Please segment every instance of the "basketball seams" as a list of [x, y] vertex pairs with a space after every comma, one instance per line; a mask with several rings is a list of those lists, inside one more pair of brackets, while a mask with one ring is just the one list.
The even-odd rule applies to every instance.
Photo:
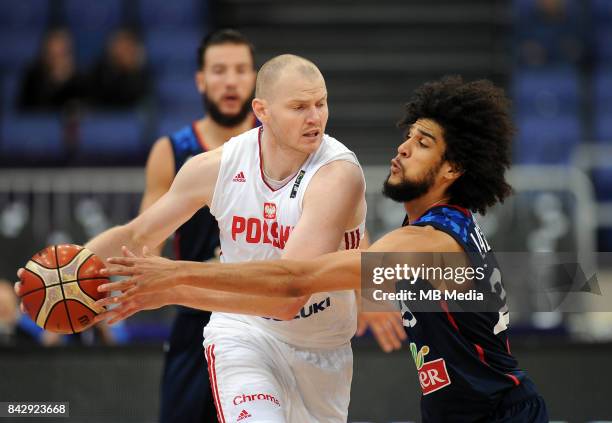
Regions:
[[[44, 286], [39, 288], [36, 288], [20, 296], [21, 299], [31, 294], [41, 290], [45, 290], [49, 288], [55, 287], [63, 284], [63, 285], [82, 281], [84, 282], [96, 280], [101, 280], [110, 281], [110, 278], [106, 277], [93, 277], [89, 278], [86, 278], [71, 280]], [[41, 278], [36, 273], [29, 271], [33, 274]]]
[[[90, 255], [85, 258], [80, 264], [75, 274], [77, 278], [76, 281], [81, 289], [81, 293], [85, 295], [93, 301], [97, 300], [90, 295], [86, 291], [82, 289], [80, 282], [94, 279], [98, 280], [101, 279], [105, 280], [110, 281], [110, 278], [106, 277], [92, 278], [80, 278], [79, 276], [81, 269], [92, 257], [96, 258], [94, 254], [90, 252]], [[97, 311], [93, 311], [96, 313], [102, 312], [104, 310]], [[86, 248], [81, 251], [85, 251], [89, 252]]]
[[[44, 291], [43, 295], [44, 295], [42, 303], [41, 301], [41, 306], [39, 306], [36, 313], [36, 317], [33, 322], [37, 322], [39, 317], [40, 312], [42, 311], [44, 307], [43, 306], [44, 304], [47, 300], [47, 291], [45, 287], [44, 289]], [[49, 315], [49, 313], [48, 313], [46, 318], [48, 319]], [[28, 295], [32, 293], [32, 292], [29, 293], [25, 295]], [[45, 324], [46, 326], [46, 322], [45, 320]]]
[[45, 265], [38, 261], [33, 257], [32, 256], [31, 261], [35, 263], [41, 267], [50, 270], [54, 270], [57, 268], [51, 267], [45, 266]]
[[[95, 255], [85, 248], [81, 248], [77, 254], [69, 261], [65, 264], [60, 267], [62, 269], [70, 268], [72, 266], [77, 265], [76, 269], [74, 273], [78, 281], [78, 273], [82, 267], [84, 263], [88, 261], [90, 257]], [[67, 282], [62, 279], [61, 280], [62, 284]], [[83, 260], [82, 256], [84, 255], [88, 255]], [[80, 264], [79, 262], [80, 259]]]
[[[46, 318], [45, 316], [44, 328], [46, 331], [47, 324], [49, 319], [53, 314], [54, 309], [61, 304], [65, 304], [65, 302], [58, 302], [54, 304], [53, 304], [50, 309], [49, 308]], [[72, 330], [72, 325], [71, 328]]]
[[103, 279], [109, 281], [109, 279], [107, 278], [91, 278], [87, 279], [80, 279], [75, 281], [69, 282], [72, 283], [77, 282], [78, 285], [81, 290], [82, 295], [83, 294], [89, 298], [93, 301], [97, 301], [96, 299], [83, 290], [80, 284], [81, 282], [85, 282], [93, 280], [98, 280]]
[[[102, 313], [103, 309], [102, 307], [96, 307], [95, 303], [96, 299], [87, 294], [77, 282], [77, 285], [78, 293], [74, 292], [73, 285], [74, 287], [74, 283], [70, 283], [71, 286], [67, 286], [64, 292], [65, 297], [65, 301], [77, 301], [84, 305], [96, 314]], [[85, 300], [85, 302], [82, 301]]]
[[[96, 300], [103, 294], [98, 294], [96, 289], [98, 285], [109, 282], [111, 278], [98, 275], [99, 270], [105, 266], [98, 257], [90, 251], [80, 246], [71, 244], [49, 246], [36, 255], [37, 261], [32, 257], [25, 267], [26, 272], [22, 280], [29, 282], [26, 294], [19, 296], [31, 306], [31, 316], [38, 326], [54, 332], [71, 334], [80, 332], [91, 326], [91, 318], [105, 310], [101, 307], [97, 307]], [[54, 267], [48, 267], [41, 263], [53, 264]], [[63, 307], [58, 303], [64, 303]]]
[[[68, 322], [70, 326], [71, 330], [73, 334], [76, 333], [72, 324], [71, 318], [68, 307], [66, 303], [66, 298], [64, 292], [60, 269], [59, 264], [59, 259], [57, 251], [57, 246], [53, 246], [56, 259], [57, 267], [58, 277], [60, 281], [60, 287], [62, 294], [63, 300], [62, 302], [65, 308], [66, 313]], [[77, 256], [79, 255], [78, 253]]]
[[[81, 279], [80, 277], [79, 279], [79, 274], [82, 267], [87, 263], [90, 258], [94, 256], [94, 254], [90, 252], [90, 253], [79, 265], [76, 270], [75, 274], [77, 278], [77, 281], [83, 280], [86, 278]], [[81, 251], [88, 251], [84, 249], [84, 250]]]
[[[60, 266], [59, 259], [59, 257], [56, 257], [58, 267], [63, 268], [68, 266], [73, 263], [76, 259], [84, 253], [91, 253], [86, 249], [78, 245], [72, 244], [67, 244], [63, 246], [68, 246], [76, 248], [78, 248], [78, 250], [70, 260]], [[56, 246], [56, 252], [57, 250], [57, 246]]]
[[[56, 269], [51, 269], [47, 268], [32, 260], [31, 260], [26, 264], [25, 269], [39, 277], [43, 282], [45, 286], [57, 285], [61, 280], [57, 277], [57, 273]], [[53, 279], [51, 281], [48, 279]], [[57, 282], [54, 281], [57, 280]]]
[[25, 297], [25, 296], [30, 294], [30, 293], [45, 289], [47, 287], [43, 278], [38, 274], [31, 270], [26, 267], [24, 270], [25, 271], [39, 279], [42, 284], [42, 286], [38, 288], [33, 289], [27, 292], [26, 294], [20, 295], [20, 297]]

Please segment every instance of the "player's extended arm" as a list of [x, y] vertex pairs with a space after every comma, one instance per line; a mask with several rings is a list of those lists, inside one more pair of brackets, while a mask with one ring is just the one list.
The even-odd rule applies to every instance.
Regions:
[[[183, 285], [237, 293], [276, 297], [300, 297], [319, 292], [358, 289], [360, 285], [361, 259], [360, 253], [364, 250], [351, 250], [331, 253], [309, 260], [287, 260], [257, 261], [241, 263], [203, 263], [172, 261], [159, 257], [113, 257], [106, 272], [115, 275], [131, 276], [131, 279], [111, 284], [113, 289], [121, 290], [125, 293], [113, 301], [120, 302], [126, 301], [137, 295], [160, 291], [160, 287], [179, 287]], [[423, 228], [405, 227], [390, 232], [372, 244], [365, 252], [403, 252], [407, 253], [448, 252], [456, 252], [460, 250], [449, 236], [432, 228]]]
[[[170, 188], [175, 175], [175, 165], [173, 159], [174, 155], [169, 137], [162, 137], [155, 142], [149, 154], [145, 170], [145, 189], [140, 206], [140, 213], [142, 213], [152, 205], [167, 192]], [[154, 253], [160, 254], [163, 247], [163, 243], [152, 249]]]
[[144, 212], [127, 224], [112, 228], [97, 236], [86, 244], [86, 248], [103, 258], [120, 255], [122, 245], [128, 246], [131, 250], [141, 251], [144, 246], [154, 249], [204, 205], [209, 203], [217, 177], [220, 163], [221, 149], [197, 155], [183, 166], [174, 180], [169, 190]]

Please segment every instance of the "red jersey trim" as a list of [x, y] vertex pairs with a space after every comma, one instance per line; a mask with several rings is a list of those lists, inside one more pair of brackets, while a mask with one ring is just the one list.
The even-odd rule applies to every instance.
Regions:
[[203, 137], [204, 136], [201, 136], [197, 129], [196, 124], [197, 121], [193, 121], [195, 122], [192, 122], [192, 129], [200, 145], [203, 149], [205, 151], [210, 151], [209, 147], [207, 146]]
[[485, 358], [484, 349], [478, 344], [474, 343], [474, 346], [477, 352], [479, 358], [481, 362], [488, 365]]
[[516, 386], [520, 385], [521, 382], [520, 381], [517, 377], [511, 374], [506, 374], [506, 376], [507, 376], [513, 381]]
[[440, 302], [442, 308], [446, 315], [450, 323], [454, 328], [457, 332], [460, 332], [457, 324], [454, 318], [450, 312], [448, 308], [448, 305], [445, 300]]
[[456, 205], [448, 204], [439, 204], [431, 208], [439, 207], [443, 206], [453, 208], [458, 210], [468, 217], [472, 216], [471, 215], [470, 211], [467, 209]]

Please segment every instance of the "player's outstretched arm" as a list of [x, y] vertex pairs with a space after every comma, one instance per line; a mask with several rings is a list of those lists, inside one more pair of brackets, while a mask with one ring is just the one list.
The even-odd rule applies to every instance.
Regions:
[[[116, 305], [113, 309], [96, 317], [96, 321], [108, 320], [112, 323], [124, 319], [139, 311], [154, 309], [167, 305], [176, 304], [204, 310], [239, 313], [284, 319], [293, 318], [294, 312], [288, 297], [306, 296], [318, 290], [351, 289], [358, 283], [360, 265], [359, 250], [330, 254], [310, 262], [282, 260], [229, 264], [174, 261], [144, 252], [141, 258], [124, 248], [124, 257], [108, 259], [111, 264], [102, 272], [108, 275], [130, 276], [129, 279], [100, 286], [99, 291], [124, 291], [121, 295], [100, 300], [96, 303], [101, 306]], [[346, 267], [344, 277], [337, 277], [336, 266]], [[245, 289], [251, 282], [259, 288], [261, 292]], [[222, 284], [223, 290], [206, 289]], [[261, 277], [260, 271], [266, 272], [269, 277]], [[325, 258], [326, 265], [320, 263]]]
[[103, 258], [120, 255], [122, 244], [134, 251], [141, 251], [144, 246], [154, 249], [187, 220], [199, 209], [210, 202], [218, 174], [221, 155], [221, 148], [197, 156], [184, 165], [177, 175], [169, 190], [141, 214], [129, 223], [109, 229], [96, 237], [86, 244], [86, 248]]
[[[131, 277], [123, 281], [102, 285], [98, 290], [105, 291], [121, 290], [125, 292], [120, 296], [106, 301], [106, 303], [123, 302], [137, 295], [160, 292], [169, 288], [181, 289], [186, 286], [234, 293], [256, 295], [264, 297], [299, 297], [322, 291], [347, 290], [355, 289], [359, 286], [360, 270], [360, 249], [330, 253], [307, 261], [289, 260], [257, 261], [238, 263], [206, 263], [183, 261], [174, 261], [147, 254], [143, 257], [137, 257], [130, 253], [125, 257], [116, 257], [109, 259], [109, 266], [102, 272], [108, 275]], [[178, 298], [172, 293], [172, 300]]]
[[[155, 142], [149, 154], [145, 169], [145, 188], [140, 206], [140, 213], [142, 213], [169, 191], [175, 176], [175, 169], [174, 154], [169, 137], [162, 137]], [[151, 251], [157, 254], [160, 254], [164, 244], [163, 242]]]
[[[319, 292], [356, 289], [360, 286], [361, 250], [351, 250], [331, 253], [309, 260], [282, 260], [224, 264], [175, 261], [147, 254], [142, 257], [131, 256], [110, 258], [105, 274], [130, 277], [129, 279], [100, 286], [100, 291], [123, 291], [120, 296], [101, 300], [100, 305], [119, 304], [124, 308], [115, 312], [128, 316], [134, 312], [150, 308], [149, 299], [158, 302], [163, 298], [162, 304], [158, 306], [177, 303], [206, 310], [218, 311], [245, 312], [262, 316], [285, 318], [291, 314], [282, 310], [283, 302], [263, 301], [263, 299], [304, 297]], [[367, 252], [418, 252], [455, 251], [452, 238], [431, 228], [414, 228], [408, 227], [396, 230], [384, 236], [369, 248]], [[224, 291], [233, 295], [210, 294], [209, 290]], [[186, 286], [201, 291], [185, 290]]]
[[[138, 257], [124, 248], [124, 257], [109, 257], [107, 267], [102, 273], [111, 276], [128, 276], [128, 279], [99, 286], [100, 291], [123, 291], [122, 296], [115, 298], [113, 302], [120, 302], [135, 295], [156, 292], [182, 285], [228, 292], [273, 297], [301, 297], [317, 292], [358, 289], [360, 284], [361, 256], [362, 250], [352, 250], [329, 253], [310, 260], [277, 260], [236, 263], [205, 263], [185, 261], [174, 261], [144, 253], [142, 257]], [[427, 249], [431, 243], [423, 236], [409, 236], [405, 240], [395, 234], [406, 231], [412, 228], [403, 228], [387, 234], [365, 251], [383, 252], [398, 251], [419, 251], [419, 247]]]

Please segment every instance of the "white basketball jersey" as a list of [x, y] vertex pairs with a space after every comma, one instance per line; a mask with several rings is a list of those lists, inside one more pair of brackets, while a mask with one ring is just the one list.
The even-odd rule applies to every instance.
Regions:
[[[219, 225], [222, 262], [240, 262], [258, 260], [279, 259], [288, 240], [301, 215], [304, 195], [313, 176], [322, 166], [336, 160], [346, 160], [360, 166], [356, 156], [335, 138], [324, 135], [320, 146], [316, 152], [310, 155], [297, 173], [286, 185], [274, 190], [264, 181], [261, 160], [261, 128], [255, 128], [229, 140], [224, 145], [219, 173], [210, 208]], [[339, 291], [313, 294], [295, 318], [289, 321], [246, 315], [214, 312], [208, 325], [215, 327], [247, 323], [262, 329], [286, 343], [307, 348], [336, 347], [349, 341], [356, 331], [356, 305], [354, 291]], [[359, 226], [345, 233], [338, 250], [357, 248], [365, 230], [365, 219]]]

